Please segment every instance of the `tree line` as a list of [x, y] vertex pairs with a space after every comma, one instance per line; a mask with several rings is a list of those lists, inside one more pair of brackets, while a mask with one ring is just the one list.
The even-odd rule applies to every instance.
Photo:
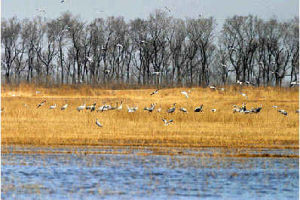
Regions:
[[50, 20], [39, 16], [32, 19], [19, 20], [18, 18], [2, 19], [1, 28], [2, 59], [1, 64], [2, 76], [6, 84], [18, 84], [23, 82], [47, 85], [73, 84], [106, 85], [117, 84], [149, 86], [154, 85], [162, 87], [175, 86], [191, 86], [226, 85], [241, 82], [257, 86], [281, 86], [283, 82], [297, 82], [299, 74], [299, 26], [297, 17], [281, 22], [274, 18], [265, 20], [255, 16], [234, 16], [227, 18], [218, 32], [216, 20], [212, 17], [205, 17], [178, 19], [172, 17], [162, 10], [156, 10], [145, 19], [137, 18], [128, 22], [122, 17], [97, 18], [90, 22], [86, 22], [68, 12], [64, 13], [58, 18]]

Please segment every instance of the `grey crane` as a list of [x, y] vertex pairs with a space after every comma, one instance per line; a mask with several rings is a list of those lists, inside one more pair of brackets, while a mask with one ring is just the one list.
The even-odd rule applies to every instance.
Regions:
[[92, 108], [95, 108], [96, 104], [96, 103], [95, 101], [92, 105], [88, 106], [86, 106], [86, 110], [92, 110]]
[[203, 110], [203, 104], [199, 105], [201, 106], [195, 108], [194, 112], [202, 112]]
[[262, 104], [261, 103], [260, 107], [254, 108], [251, 109], [251, 112], [254, 113], [259, 113], [260, 112], [262, 108]]
[[154, 102], [153, 104], [152, 102], [151, 107], [147, 108], [149, 107], [146, 107], [143, 109], [149, 112], [152, 112], [155, 108], [156, 104]]
[[175, 112], [176, 107], [176, 103], [174, 103], [172, 108], [168, 109], [167, 111], [168, 113], [172, 113]]
[[42, 106], [46, 103], [46, 100], [42, 101], [39, 105], [38, 103], [37, 108], [38, 108]]

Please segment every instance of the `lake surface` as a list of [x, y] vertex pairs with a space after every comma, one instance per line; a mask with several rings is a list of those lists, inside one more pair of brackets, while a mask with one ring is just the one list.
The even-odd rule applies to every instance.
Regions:
[[[10, 153], [2, 154], [1, 174], [2, 190], [2, 199], [273, 199], [298, 199], [299, 193], [299, 165], [298, 158], [241, 157], [212, 157], [177, 155], [154, 155], [142, 156], [136, 151], [129, 154], [114, 154], [46, 153], [41, 154], [37, 152], [32, 154]], [[297, 150], [273, 150], [279, 154], [297, 154]], [[209, 152], [209, 148], [201, 151]], [[61, 147], [59, 151], [65, 150]]]

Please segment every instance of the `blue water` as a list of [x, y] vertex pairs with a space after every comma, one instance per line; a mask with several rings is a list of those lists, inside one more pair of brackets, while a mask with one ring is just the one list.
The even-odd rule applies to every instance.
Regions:
[[208, 157], [152, 155], [148, 156], [141, 156], [134, 154], [125, 155], [103, 154], [20, 154], [11, 153], [2, 155], [2, 169], [1, 173], [2, 199], [273, 199], [298, 199], [299, 193], [299, 164], [297, 158], [236, 158], [224, 157], [216, 158]]

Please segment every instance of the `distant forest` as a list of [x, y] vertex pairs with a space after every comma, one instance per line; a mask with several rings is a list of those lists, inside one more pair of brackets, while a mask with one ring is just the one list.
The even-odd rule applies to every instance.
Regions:
[[6, 84], [16, 84], [25, 83], [49, 86], [69, 84], [85, 84], [95, 86], [130, 85], [167, 87], [184, 86], [188, 87], [192, 86], [225, 85], [240, 83], [258, 86], [280, 86], [298, 83], [299, 71], [299, 21], [298, 16], [282, 22], [274, 18], [265, 20], [255, 16], [234, 16], [226, 19], [219, 29], [213, 16], [208, 18], [201, 16], [195, 18], [177, 19], [168, 15], [168, 13], [161, 10], [156, 10], [145, 19], [137, 18], [128, 22], [122, 17], [97, 18], [90, 22], [85, 22], [78, 16], [74, 16], [68, 12], [55, 19], [48, 19], [38, 16], [30, 20], [28, 19], [20, 20], [16, 17], [8, 19], [2, 19], [1, 28], [1, 63], [2, 81]]

